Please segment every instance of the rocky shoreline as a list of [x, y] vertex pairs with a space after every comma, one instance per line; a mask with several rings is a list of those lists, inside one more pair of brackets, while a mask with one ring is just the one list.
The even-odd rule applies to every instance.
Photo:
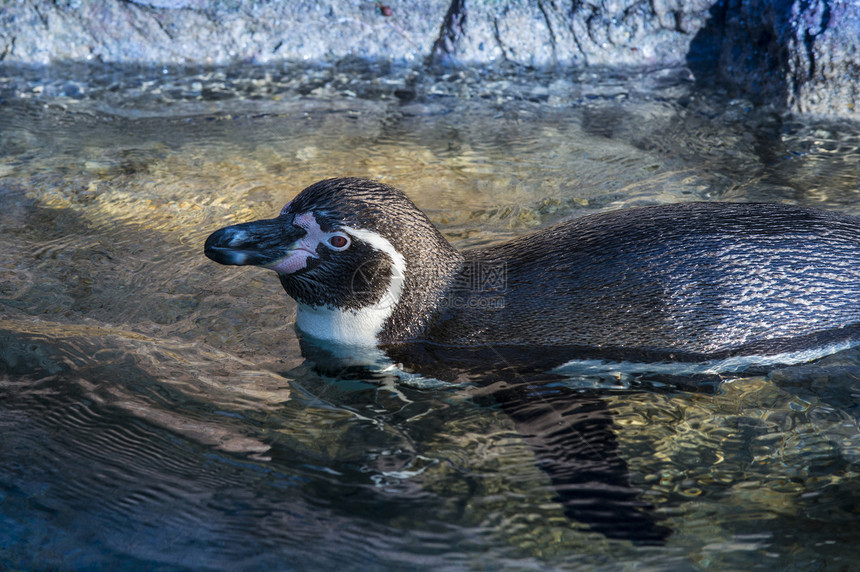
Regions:
[[563, 76], [567, 70], [594, 67], [651, 68], [687, 66], [700, 82], [718, 82], [753, 102], [796, 114], [860, 119], [860, 4], [852, 0], [611, 0], [566, 3], [550, 0], [336, 0], [271, 2], [259, 0], [26, 0], [14, 3], [4, 2], [0, 17], [0, 66], [39, 66], [73, 62], [183, 66], [269, 65], [284, 62], [333, 62], [355, 57], [421, 66], [489, 66], [501, 64], [550, 69]]

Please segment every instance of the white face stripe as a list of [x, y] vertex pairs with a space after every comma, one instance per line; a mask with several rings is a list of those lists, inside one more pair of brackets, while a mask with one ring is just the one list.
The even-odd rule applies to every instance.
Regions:
[[[368, 244], [378, 251], [386, 253], [390, 258], [394, 266], [392, 270], [391, 277], [387, 293], [388, 298], [388, 303], [393, 307], [399, 300], [402, 293], [404, 281], [407, 269], [406, 263], [404, 258], [394, 247], [388, 240], [376, 232], [363, 229], [356, 229], [349, 227], [340, 227], [343, 232]], [[381, 303], [385, 302], [385, 297], [379, 302]]]
[[376, 250], [387, 254], [392, 262], [391, 277], [386, 293], [374, 304], [355, 310], [343, 310], [336, 308], [310, 306], [299, 302], [296, 325], [300, 331], [315, 338], [349, 346], [376, 346], [378, 341], [377, 337], [392, 313], [403, 292], [403, 284], [407, 266], [404, 258], [387, 239], [375, 232], [364, 229], [357, 229], [342, 226], [339, 230], [369, 245]]

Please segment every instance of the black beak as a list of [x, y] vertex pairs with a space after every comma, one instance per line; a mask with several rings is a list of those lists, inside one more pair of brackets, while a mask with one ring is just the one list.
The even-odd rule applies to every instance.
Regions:
[[292, 216], [284, 216], [273, 219], [261, 220], [225, 227], [211, 234], [205, 242], [204, 253], [210, 259], [223, 265], [252, 265], [267, 266], [282, 259], [293, 251], [298, 240], [307, 233], [304, 229], [294, 226]]

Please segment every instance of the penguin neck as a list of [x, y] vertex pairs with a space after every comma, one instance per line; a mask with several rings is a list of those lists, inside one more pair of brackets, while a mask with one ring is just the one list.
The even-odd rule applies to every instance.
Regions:
[[377, 344], [387, 344], [417, 339], [427, 330], [428, 326], [437, 315], [456, 283], [465, 263], [464, 256], [460, 253], [439, 235], [438, 240], [431, 244], [422, 244], [420, 250], [411, 251], [410, 247], [405, 248], [406, 271], [401, 295], [376, 337]]

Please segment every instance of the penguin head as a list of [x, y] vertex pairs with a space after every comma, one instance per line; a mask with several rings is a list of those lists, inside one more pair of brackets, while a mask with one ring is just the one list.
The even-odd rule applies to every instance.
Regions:
[[382, 342], [409, 338], [420, 331], [444, 288], [459, 268], [462, 258], [406, 195], [393, 187], [365, 179], [341, 178], [321, 181], [305, 189], [284, 207], [276, 218], [250, 222], [222, 228], [208, 237], [204, 249], [206, 256], [220, 264], [261, 266], [277, 272], [284, 289], [298, 304], [297, 328], [311, 337], [348, 345], [375, 345]]

